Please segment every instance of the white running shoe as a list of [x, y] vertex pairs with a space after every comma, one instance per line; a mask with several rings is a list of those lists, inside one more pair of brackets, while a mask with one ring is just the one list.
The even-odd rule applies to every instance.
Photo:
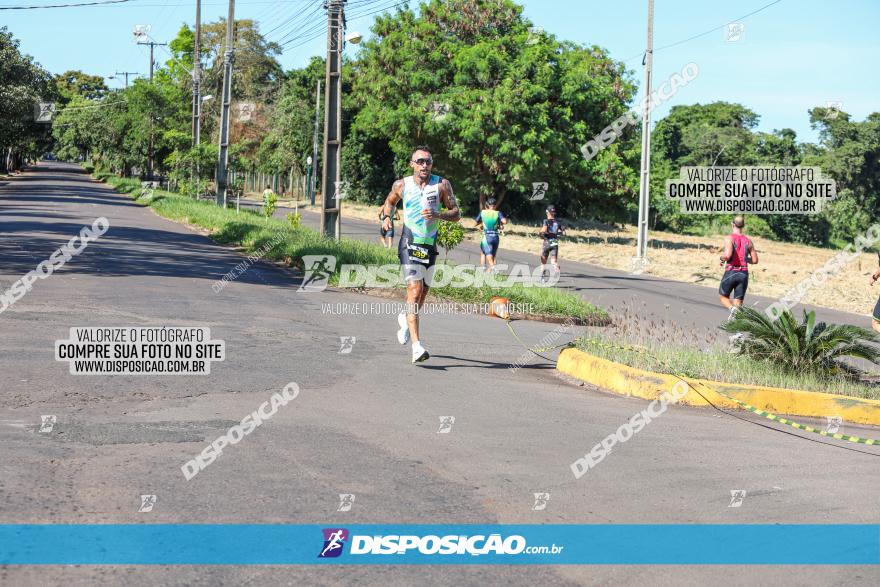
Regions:
[[734, 319], [739, 310], [739, 306], [733, 305], [730, 309], [729, 315], [726, 321], [730, 321]]
[[413, 364], [427, 360], [430, 356], [426, 349], [418, 342], [417, 342], [412, 345], [412, 362]]
[[410, 335], [408, 326], [406, 318], [406, 314], [402, 313], [398, 315], [398, 323], [400, 327], [397, 332], [397, 336], [398, 342], [402, 345], [406, 344], [410, 340]]

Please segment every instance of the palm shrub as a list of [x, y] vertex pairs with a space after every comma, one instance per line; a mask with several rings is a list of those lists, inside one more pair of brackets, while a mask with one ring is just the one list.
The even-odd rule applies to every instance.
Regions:
[[720, 326], [723, 331], [742, 334], [744, 339], [740, 347], [740, 352], [754, 359], [770, 361], [792, 371], [809, 371], [830, 373], [844, 367], [836, 360], [845, 357], [854, 357], [877, 363], [880, 358], [880, 349], [870, 344], [880, 342], [880, 336], [868, 329], [851, 325], [817, 323], [813, 311], [803, 313], [803, 322], [798, 322], [790, 310], [786, 310], [775, 320], [771, 320], [765, 313], [742, 306], [733, 319]]

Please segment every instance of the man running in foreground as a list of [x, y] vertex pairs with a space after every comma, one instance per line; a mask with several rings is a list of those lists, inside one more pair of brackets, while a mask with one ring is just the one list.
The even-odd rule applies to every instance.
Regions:
[[543, 222], [540, 232], [541, 237], [544, 239], [541, 255], [541, 279], [542, 283], [546, 282], [545, 270], [548, 257], [550, 258], [553, 269], [557, 274], [561, 271], [558, 261], [558, 239], [560, 235], [564, 234], [564, 228], [556, 218], [556, 207], [550, 204], [546, 209], [546, 218]]
[[728, 319], [732, 319], [743, 304], [744, 298], [748, 285], [748, 263], [758, 264], [758, 254], [749, 238], [743, 234], [744, 220], [742, 216], [737, 216], [732, 220], [733, 232], [724, 239], [723, 252], [720, 258], [722, 266], [726, 264], [724, 276], [722, 277], [719, 289], [719, 295], [722, 305], [730, 311]]
[[[398, 253], [407, 287], [407, 312], [398, 315], [398, 343], [404, 344], [412, 339], [412, 364], [429, 359], [429, 354], [420, 341], [418, 312], [423, 304], [428, 292], [428, 269], [432, 267], [437, 256], [436, 239], [440, 219], [456, 222], [460, 219], [460, 212], [450, 183], [445, 179], [431, 173], [433, 161], [429, 147], [419, 146], [412, 152], [410, 164], [414, 172], [411, 176], [395, 181], [384, 205], [383, 227], [388, 231], [391, 223], [390, 217], [399, 201], [403, 199], [403, 226], [398, 246]], [[440, 203], [448, 209], [440, 213]]]
[[[482, 226], [483, 230], [483, 237], [480, 244], [481, 252], [488, 263], [488, 269], [490, 272], [494, 271], [496, 263], [496, 256], [500, 240], [499, 229], [508, 222], [501, 212], [497, 210], [497, 202], [495, 198], [489, 198], [486, 203], [486, 207], [476, 218], [476, 228]], [[483, 265], [481, 258], [481, 266]]]

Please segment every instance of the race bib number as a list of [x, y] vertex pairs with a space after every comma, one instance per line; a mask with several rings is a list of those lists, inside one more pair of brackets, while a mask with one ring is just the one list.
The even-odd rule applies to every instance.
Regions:
[[552, 239], [548, 239], [548, 246], [551, 247], [557, 247], [558, 245], [558, 239], [554, 238], [550, 238]]
[[408, 247], [408, 251], [410, 262], [424, 264], [428, 263], [430, 256], [429, 248], [414, 244], [410, 244]]

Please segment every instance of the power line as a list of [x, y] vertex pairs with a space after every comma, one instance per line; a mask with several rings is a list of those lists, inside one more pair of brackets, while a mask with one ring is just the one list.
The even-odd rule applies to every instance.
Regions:
[[[324, 34], [325, 26], [326, 22], [321, 15], [318, 20], [314, 20], [309, 24], [303, 23], [301, 29], [296, 31], [289, 30], [289, 32], [279, 38], [276, 42], [284, 46], [294, 42], [306, 36], [318, 34], [314, 38], [318, 38]], [[357, 3], [363, 4], [365, 1], [374, 4], [380, 0], [361, 0]], [[318, 10], [313, 10], [309, 17], [315, 14]], [[318, 4], [317, 9], [323, 8], [321, 4]]]
[[[171, 4], [167, 3], [156, 4], [158, 3], [140, 4], [141, 0], [103, 0], [99, 1], [51, 5], [11, 6], [0, 5], [0, 10], [24, 10], [48, 8], [56, 8], [79, 7], [95, 6], [112, 8], [119, 4], [135, 2], [128, 7], [136, 8], [145, 7], [190, 7], [192, 3], [179, 3]], [[250, 2], [241, 2], [242, 5], [283, 4], [296, 4], [304, 0], [255, 0]], [[202, 6], [227, 6], [226, 2], [203, 2]], [[271, 6], [270, 11], [275, 8]]]
[[[265, 39], [275, 42], [282, 40], [294, 30], [298, 27], [311, 26], [314, 22], [314, 17], [319, 14], [322, 6], [320, 2], [315, 2], [311, 11], [303, 11], [287, 19], [264, 34]], [[276, 37], [271, 40], [270, 37]]]
[[[314, 29], [292, 38], [281, 44], [291, 50], [297, 48], [319, 38], [325, 34], [323, 30], [313, 35]], [[373, 11], [358, 13], [354, 13], [347, 16], [347, 20], [353, 20], [365, 16], [387, 11], [393, 8], [408, 5], [408, 0], [394, 0], [394, 1]], [[300, 41], [289, 47], [287, 46], [297, 41]], [[312, 35], [307, 38], [302, 38], [308, 34]]]
[[[658, 51], [676, 46], [704, 36], [722, 29], [729, 24], [741, 20], [743, 20], [768, 8], [782, 1], [783, 0], [775, 0], [751, 12], [736, 19], [732, 20], [708, 30], [679, 41], [656, 48], [652, 51], [655, 53]], [[639, 57], [643, 57], [644, 51], [623, 60], [623, 62], [627, 62]]]
[[[262, 22], [267, 21], [271, 22], [280, 21], [280, 23], [268, 30], [262, 33], [264, 37], [268, 38], [269, 34], [284, 27], [302, 17], [304, 12], [307, 8], [309, 0], [299, 0], [299, 3], [306, 4], [300, 12], [296, 12], [284, 19], [288, 7], [278, 4], [269, 8], [268, 12], [264, 10], [260, 15], [254, 18], [255, 21]], [[317, 0], [311, 0], [315, 4], [321, 5]], [[269, 18], [270, 15], [276, 18]]]
[[133, 0], [101, 0], [92, 2], [49, 5], [21, 6], [0, 6], [0, 10], [29, 10], [36, 9], [57, 8], [76, 7], [102, 5], [127, 3]]

